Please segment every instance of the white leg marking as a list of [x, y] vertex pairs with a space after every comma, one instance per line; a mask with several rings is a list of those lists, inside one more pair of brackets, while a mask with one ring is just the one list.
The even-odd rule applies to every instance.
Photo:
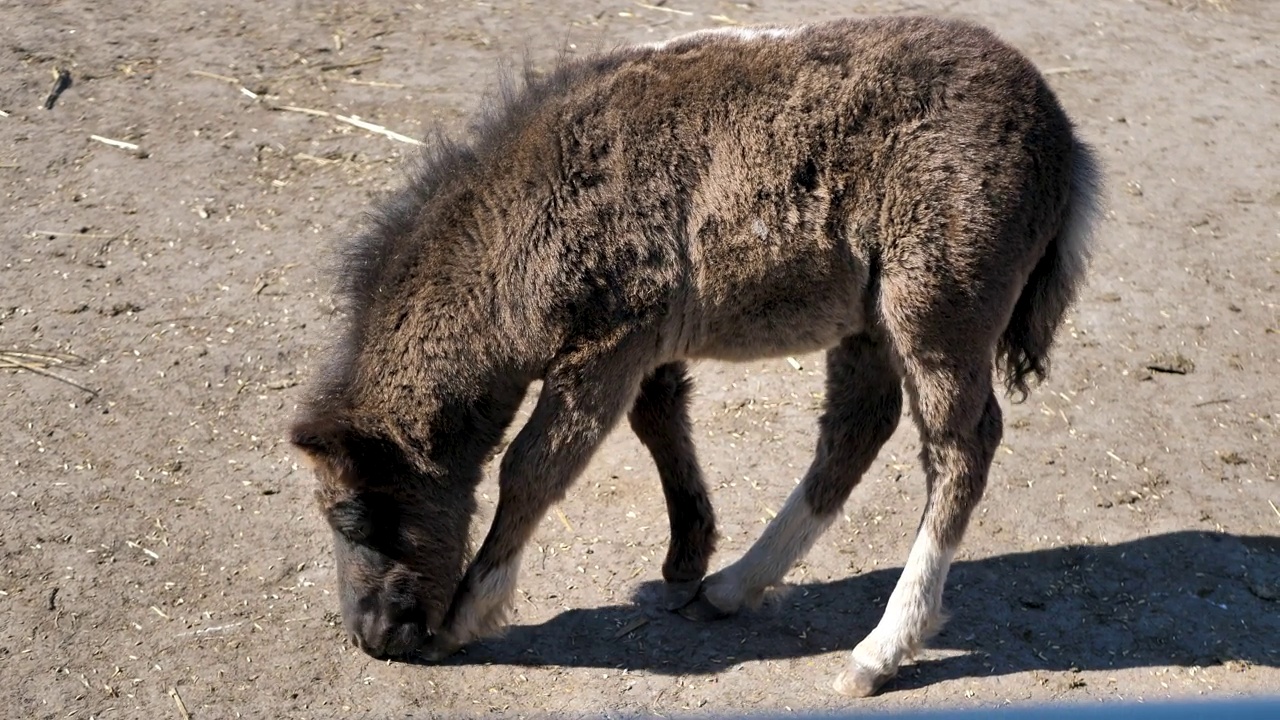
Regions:
[[704, 586], [707, 599], [723, 612], [735, 612], [744, 604], [753, 604], [759, 601], [766, 589], [779, 583], [800, 557], [804, 555], [831, 524], [837, 513], [825, 518], [816, 516], [810, 507], [802, 484], [794, 489], [782, 509], [747, 553], [736, 562], [708, 578]]
[[472, 641], [495, 633], [504, 626], [514, 597], [520, 564], [520, 555], [516, 555], [507, 563], [494, 569], [478, 580], [474, 586], [459, 601], [459, 606], [453, 615], [453, 623], [442, 630], [441, 635], [448, 645], [458, 648]]
[[942, 591], [956, 549], [946, 547], [923, 527], [913, 545], [903, 572], [888, 601], [885, 613], [875, 629], [853, 649], [849, 668], [836, 681], [836, 689], [842, 693], [858, 696], [869, 695], [896, 673], [901, 663], [915, 654], [923, 643], [942, 623]]

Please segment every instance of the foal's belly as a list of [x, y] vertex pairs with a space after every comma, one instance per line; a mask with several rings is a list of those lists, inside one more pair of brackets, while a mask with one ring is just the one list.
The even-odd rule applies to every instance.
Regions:
[[867, 273], [863, 264], [833, 252], [816, 255], [807, 252], [797, 257], [778, 256], [775, 263], [747, 262], [744, 267], [709, 266], [701, 270], [697, 290], [684, 316], [682, 354], [686, 358], [740, 361], [805, 353], [828, 348], [865, 329]]

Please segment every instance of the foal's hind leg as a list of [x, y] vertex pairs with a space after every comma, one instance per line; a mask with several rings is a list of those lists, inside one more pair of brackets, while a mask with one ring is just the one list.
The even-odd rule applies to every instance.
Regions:
[[620, 343], [589, 345], [556, 359], [546, 374], [540, 398], [528, 422], [517, 435], [502, 459], [499, 480], [499, 500], [489, 533], [462, 580], [439, 633], [433, 637], [428, 657], [443, 657], [471, 641], [500, 629], [513, 597], [523, 549], [548, 508], [563, 497], [602, 440], [633, 402], [647, 366], [646, 350], [655, 346], [651, 335], [630, 334]]
[[[939, 311], [910, 318], [895, 315], [892, 302], [886, 302], [886, 318], [905, 371], [912, 412], [922, 439], [921, 455], [928, 489], [925, 511], [907, 561], [878, 625], [853, 651], [848, 668], [834, 681], [837, 692], [860, 697], [870, 695], [896, 674], [901, 662], [913, 655], [942, 622], [942, 595], [947, 572], [972, 512], [983, 495], [989, 468], [1002, 434], [1001, 411], [992, 388], [992, 335], [980, 319], [967, 326], [952, 314], [961, 302], [949, 302], [944, 293], [930, 297], [928, 290], [916, 287], [912, 302], [927, 296]], [[999, 314], [992, 313], [990, 322], [998, 322]]]
[[628, 416], [632, 429], [653, 456], [665, 496], [671, 532], [671, 540], [662, 570], [667, 589], [666, 605], [670, 610], [682, 607], [692, 600], [706, 571], [715, 546], [715, 523], [710, 499], [697, 461], [690, 430], [688, 403], [691, 384], [684, 363], [671, 363], [660, 367], [642, 383], [638, 397]]
[[827, 354], [826, 408], [820, 422], [820, 434], [816, 456], [801, 485], [792, 492], [784, 506], [750, 550], [741, 559], [705, 580], [698, 600], [681, 611], [693, 619], [711, 619], [736, 612], [745, 604], [754, 604], [770, 586], [777, 585], [829, 525], [882, 446], [893, 433], [900, 417], [902, 404], [901, 382], [893, 367], [886, 344], [870, 335], [864, 334], [848, 338]]
[[[912, 398], [923, 441], [922, 457], [929, 488], [926, 509], [903, 572], [888, 601], [884, 615], [872, 633], [855, 647], [848, 668], [836, 679], [835, 689], [843, 694], [859, 697], [869, 696], [896, 674], [901, 662], [913, 655], [942, 622], [942, 593], [949, 567], [971, 514], [981, 498], [992, 457], [1001, 437], [1001, 410], [990, 388], [990, 365], [980, 372], [952, 377], [943, 382], [931, 381], [927, 391], [917, 383]], [[956, 381], [972, 384], [963, 390]]]

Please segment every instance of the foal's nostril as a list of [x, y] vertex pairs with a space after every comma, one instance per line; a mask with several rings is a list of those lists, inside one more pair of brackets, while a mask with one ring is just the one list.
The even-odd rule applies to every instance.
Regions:
[[384, 655], [387, 635], [385, 628], [386, 624], [379, 613], [373, 612], [367, 612], [348, 620], [349, 638], [354, 646], [365, 653], [375, 658], [380, 658]]
[[413, 608], [388, 613], [373, 611], [363, 614], [354, 624], [351, 634], [352, 639], [356, 646], [368, 655], [379, 659], [402, 656], [414, 652], [426, 642], [428, 634], [422, 613]]
[[380, 657], [380, 650], [375, 642], [372, 646], [365, 638], [370, 637], [357, 632], [353, 632], [348, 635], [351, 645], [362, 652], [376, 658]]

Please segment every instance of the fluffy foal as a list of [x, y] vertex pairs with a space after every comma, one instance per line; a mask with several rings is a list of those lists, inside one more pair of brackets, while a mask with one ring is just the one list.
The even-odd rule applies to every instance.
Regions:
[[[1029, 378], [1044, 375], [1053, 338], [1083, 279], [1098, 179], [1095, 162], [1045, 82], [1028, 60], [981, 27], [925, 18], [891, 18], [699, 33], [570, 62], [505, 94], [464, 144], [441, 143], [347, 250], [340, 278], [348, 316], [346, 332], [293, 428], [292, 441], [314, 462], [323, 510], [333, 529], [344, 623], [357, 644], [374, 656], [444, 655], [500, 627], [513, 597], [522, 551], [547, 509], [562, 497], [603, 439], [624, 416], [653, 455], [669, 510], [671, 541], [662, 570], [672, 607], [701, 620], [734, 613], [776, 585], [830, 524], [899, 421], [904, 393], [921, 436], [928, 499], [913, 547], [880, 624], [857, 645], [835, 687], [849, 695], [871, 695], [918, 648], [938, 622], [945, 576], [984, 485], [1003, 427], [992, 375], [998, 365], [1010, 390], [1026, 394]], [[745, 556], [705, 579], [715, 540], [714, 515], [689, 432], [687, 360], [743, 360], [827, 349], [827, 389], [815, 459], [783, 509]], [[476, 485], [529, 385], [543, 381], [535, 411], [502, 457], [497, 514], [482, 546], [467, 564]]]

